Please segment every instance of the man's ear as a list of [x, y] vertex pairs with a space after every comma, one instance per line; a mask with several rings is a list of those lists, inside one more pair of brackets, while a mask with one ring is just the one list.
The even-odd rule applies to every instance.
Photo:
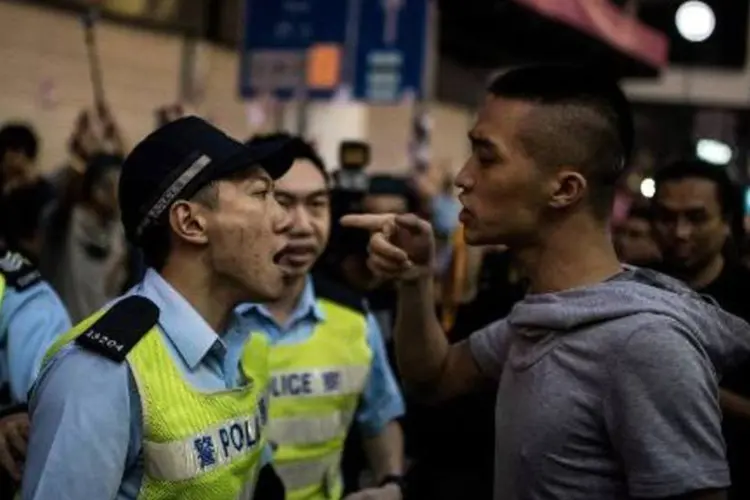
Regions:
[[553, 183], [549, 204], [553, 208], [563, 208], [571, 206], [579, 202], [584, 198], [587, 186], [587, 182], [584, 176], [579, 172], [573, 170], [561, 169], [555, 176]]
[[206, 208], [197, 203], [183, 200], [179, 200], [170, 207], [169, 214], [169, 222], [172, 229], [176, 236], [188, 242], [195, 244], [205, 244], [209, 241], [206, 233], [207, 225], [207, 219], [205, 215]]

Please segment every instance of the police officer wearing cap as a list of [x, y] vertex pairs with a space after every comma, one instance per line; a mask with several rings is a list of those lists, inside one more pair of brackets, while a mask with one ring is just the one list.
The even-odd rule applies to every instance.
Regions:
[[41, 361], [41, 355], [57, 336], [70, 328], [71, 324], [66, 310], [59, 297], [47, 283], [41, 280], [39, 272], [29, 259], [21, 253], [0, 247], [0, 408], [16, 403], [24, 402], [39, 369]]
[[20, 479], [20, 469], [18, 460], [25, 446], [21, 444], [28, 429], [28, 420], [25, 414], [27, 394], [40, 369], [43, 354], [59, 335], [70, 329], [71, 325], [66, 309], [57, 294], [46, 282], [42, 281], [39, 272], [29, 259], [22, 254], [5, 248], [0, 248], [0, 430], [0, 492], [11, 491]]
[[[23, 499], [145, 499], [216, 500], [253, 498], [257, 477], [265, 475], [268, 452], [265, 443], [267, 372], [267, 345], [262, 335], [249, 335], [225, 342], [219, 333], [228, 330], [237, 303], [277, 299], [283, 288], [281, 268], [276, 265], [275, 257], [283, 247], [290, 222], [273, 197], [273, 182], [292, 165], [283, 145], [253, 148], [242, 145], [199, 118], [187, 116], [157, 130], [140, 142], [124, 162], [119, 187], [119, 200], [126, 237], [141, 249], [149, 267], [142, 281], [128, 293], [75, 327], [50, 349], [30, 400], [31, 432], [22, 488]], [[266, 492], [256, 498], [274, 498]]]

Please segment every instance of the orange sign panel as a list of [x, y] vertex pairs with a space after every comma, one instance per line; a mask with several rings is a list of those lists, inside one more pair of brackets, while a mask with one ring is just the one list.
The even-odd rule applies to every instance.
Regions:
[[307, 84], [309, 88], [316, 89], [327, 89], [336, 88], [340, 83], [342, 52], [341, 46], [336, 44], [317, 44], [309, 48], [307, 62]]

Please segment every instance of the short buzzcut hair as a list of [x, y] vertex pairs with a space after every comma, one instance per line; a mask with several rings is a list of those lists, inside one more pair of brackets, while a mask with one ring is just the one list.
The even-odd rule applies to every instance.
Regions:
[[616, 184], [628, 163], [632, 152], [634, 132], [633, 118], [628, 100], [614, 79], [610, 79], [599, 70], [576, 65], [538, 64], [513, 69], [496, 77], [489, 85], [488, 92], [493, 96], [524, 101], [539, 105], [539, 113], [533, 113], [519, 133], [519, 144], [540, 167], [557, 167], [566, 165], [578, 168], [587, 180], [589, 202], [595, 214], [603, 219], [609, 217], [613, 206]]

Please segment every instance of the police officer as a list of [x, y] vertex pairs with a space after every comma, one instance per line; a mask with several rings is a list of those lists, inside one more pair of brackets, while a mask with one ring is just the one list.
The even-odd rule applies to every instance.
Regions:
[[[25, 416], [5, 416], [13, 412], [13, 406], [20, 410], [25, 409], [27, 394], [40, 368], [42, 355], [59, 334], [65, 333], [71, 326], [68, 315], [59, 297], [47, 283], [42, 281], [39, 272], [29, 259], [17, 252], [0, 248], [0, 318], [0, 409], [4, 410], [0, 415], [0, 424], [8, 429], [7, 435], [0, 432], [0, 463], [16, 482], [20, 479], [19, 467], [16, 463], [17, 454], [26, 447], [20, 444], [28, 427], [28, 421]], [[0, 485], [8, 480], [0, 474]]]
[[119, 184], [119, 200], [126, 237], [142, 250], [149, 267], [141, 283], [115, 303], [81, 322], [50, 349], [30, 401], [31, 431], [22, 487], [23, 499], [128, 499], [143, 498], [219, 500], [250, 497], [264, 457], [266, 410], [264, 399], [268, 379], [266, 342], [262, 336], [240, 335], [227, 342], [219, 334], [231, 320], [233, 308], [241, 302], [277, 299], [283, 291], [282, 270], [274, 260], [285, 245], [289, 220], [273, 198], [273, 184], [292, 164], [283, 147], [247, 148], [197, 117], [186, 117], [158, 129], [139, 143], [126, 159]]
[[[358, 423], [364, 437], [364, 447], [374, 474], [374, 487], [356, 494], [351, 498], [401, 499], [401, 479], [404, 453], [402, 431], [396, 419], [404, 414], [404, 403], [388, 362], [378, 325], [357, 294], [310, 271], [327, 244], [330, 224], [330, 195], [327, 175], [323, 162], [310, 145], [298, 138], [292, 138], [289, 148], [295, 159], [293, 166], [276, 184], [276, 198], [292, 219], [288, 243], [279, 260], [286, 273], [284, 292], [279, 299], [265, 304], [243, 304], [237, 308], [242, 320], [239, 328], [227, 334], [229, 338], [247, 331], [264, 332], [271, 342], [270, 369], [272, 374], [269, 437], [275, 448], [274, 459], [275, 469], [283, 480], [289, 500], [311, 500], [341, 498], [343, 490], [340, 467], [345, 438], [353, 423]], [[251, 140], [248, 144], [258, 146], [280, 139], [267, 137]]]

